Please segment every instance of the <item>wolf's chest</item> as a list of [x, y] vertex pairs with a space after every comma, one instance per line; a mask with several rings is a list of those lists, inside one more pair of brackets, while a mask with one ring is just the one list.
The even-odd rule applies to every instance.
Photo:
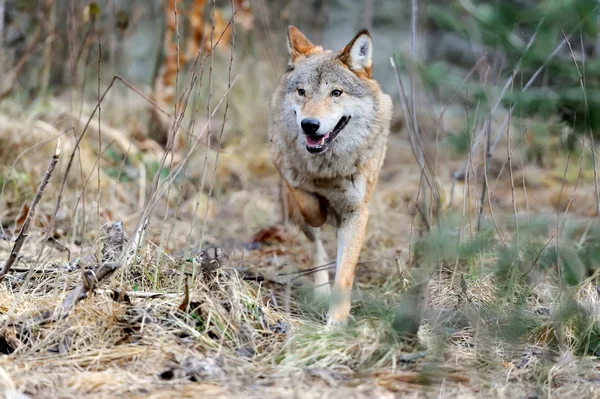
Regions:
[[342, 215], [356, 209], [362, 205], [365, 199], [367, 188], [367, 183], [364, 175], [353, 175], [330, 178], [316, 177], [312, 177], [304, 174], [298, 171], [294, 173], [290, 170], [289, 176], [285, 176], [292, 187], [301, 189], [310, 193], [314, 193], [326, 199], [327, 201], [329, 210], [338, 215]]

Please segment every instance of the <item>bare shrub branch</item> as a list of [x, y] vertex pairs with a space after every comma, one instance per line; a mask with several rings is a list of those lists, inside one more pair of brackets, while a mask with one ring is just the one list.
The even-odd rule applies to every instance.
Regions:
[[47, 170], [32, 202], [29, 209], [25, 220], [13, 247], [8, 259], [0, 272], [0, 282], [4, 279], [17, 259], [20, 252], [29, 234], [30, 228], [36, 213], [37, 207], [40, 201], [58, 162], [60, 155], [61, 147], [58, 139], [56, 148]]

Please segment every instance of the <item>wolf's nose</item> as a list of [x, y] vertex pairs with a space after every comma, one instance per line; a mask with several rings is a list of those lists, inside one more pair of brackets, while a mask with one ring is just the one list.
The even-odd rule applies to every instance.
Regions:
[[315, 134], [318, 130], [320, 126], [320, 121], [314, 118], [306, 118], [301, 121], [301, 126], [303, 131], [307, 134]]

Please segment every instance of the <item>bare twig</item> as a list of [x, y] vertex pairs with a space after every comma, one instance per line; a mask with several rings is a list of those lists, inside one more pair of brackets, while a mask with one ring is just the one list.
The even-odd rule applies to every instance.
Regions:
[[[178, 167], [171, 171], [160, 186], [152, 190], [146, 206], [142, 212], [135, 229], [136, 233], [135, 237], [129, 244], [127, 248], [127, 253], [133, 244], [137, 246], [143, 241], [144, 232], [148, 225], [148, 217], [158, 202], [165, 194], [169, 185], [171, 185], [184, 168], [191, 155], [195, 153], [200, 146], [204, 144], [207, 140], [200, 141], [200, 139], [206, 130], [208, 125], [206, 123], [193, 144], [182, 159]], [[215, 114], [226, 97], [230, 89], [225, 93], [212, 111], [211, 116]], [[232, 89], [238, 77], [236, 77], [231, 84]]]
[[[411, 0], [411, 34], [410, 39], [411, 43], [410, 48], [410, 52], [412, 65], [416, 65], [417, 58], [416, 54], [417, 28], [418, 0]], [[415, 72], [410, 73], [411, 97], [411, 106], [413, 128], [418, 138], [419, 132], [417, 110], [417, 96], [416, 91]], [[429, 225], [428, 217], [429, 213], [427, 205], [427, 187], [421, 178], [420, 188], [423, 192], [422, 199], [422, 216], [425, 224]], [[421, 174], [425, 172], [425, 168], [421, 168]], [[405, 116], [408, 118], [411, 116], [407, 115]], [[423, 153], [422, 148], [420, 153]]]
[[411, 111], [405, 89], [402, 83], [393, 57], [390, 57], [391, 66], [394, 72], [398, 93], [405, 119], [406, 126], [409, 133], [409, 139], [413, 153], [416, 159], [422, 174], [431, 190], [432, 196], [432, 200], [439, 205], [439, 194], [436, 183], [433, 178], [431, 169], [426, 160], [420, 136], [416, 126], [415, 126], [413, 118], [411, 118]]
[[[536, 71], [521, 90], [521, 92], [524, 92], [531, 86], [542, 71], [567, 42], [564, 38], [561, 42]], [[499, 129], [494, 142], [490, 150], [492, 154], [498, 144], [510, 115], [514, 111], [515, 105], [512, 105], [507, 116], [505, 118], [502, 125]], [[582, 23], [581, 21], [576, 28], [577, 30]]]
[[[199, 57], [196, 57], [196, 61], [190, 75], [191, 82], [190, 82], [188, 95], [185, 96], [185, 88], [181, 98], [185, 98], [185, 104], [181, 104], [183, 109], [179, 113], [179, 78], [181, 65], [180, 64], [180, 41], [179, 22], [177, 8], [177, 1], [173, 0], [173, 5], [172, 5], [175, 28], [176, 39], [175, 43], [176, 49], [176, 70], [175, 79], [174, 110], [173, 112], [177, 120], [171, 126], [168, 138], [165, 152], [161, 160], [158, 171], [162, 169], [164, 163], [170, 151], [171, 154], [169, 168], [172, 171], [175, 154], [175, 145], [178, 128], [182, 121], [189, 97], [192, 93], [196, 77], [196, 64]], [[160, 240], [160, 248], [168, 249], [170, 233], [165, 246], [163, 241], [166, 228], [166, 223], [170, 209], [167, 207], [164, 211], [162, 232]], [[156, 258], [156, 264], [154, 274], [154, 280], [155, 288], [157, 288], [161, 257], [163, 251], [161, 250]], [[153, 186], [153, 190], [157, 187], [160, 176], [159, 171], [154, 175]], [[171, 186], [169, 186], [167, 192], [167, 198], [170, 196]], [[178, 199], [176, 213], [180, 204]]]
[[542, 253], [552, 240], [556, 234], [556, 232], [554, 232], [542, 248], [541, 248], [536, 257], [530, 268], [524, 273], [523, 272], [522, 278], [526, 277], [535, 267], [537, 264]]
[[[99, 160], [103, 152], [102, 149], [102, 141], [101, 118], [101, 106], [99, 106], [98, 111], [98, 151], [97, 174], [97, 192], [100, 193], [101, 191], [101, 175], [100, 164]], [[101, 37], [99, 32], [98, 35], [98, 48], [99, 54], [97, 68], [97, 99], [99, 102], [101, 93], [100, 89], [101, 83], [101, 70], [102, 54]], [[97, 233], [100, 237], [101, 221], [101, 197], [99, 194], [96, 202], [97, 210]], [[84, 236], [85, 232], [81, 235]]]
[[478, 219], [477, 224], [477, 231], [479, 232], [483, 224], [484, 216], [484, 206], [487, 190], [487, 176], [489, 172], [489, 165], [491, 154], [489, 151], [491, 138], [490, 139], [491, 131], [490, 133], [491, 123], [491, 112], [488, 116], [487, 126], [486, 143], [484, 150], [484, 176], [485, 176], [482, 189]]
[[567, 177], [567, 173], [573, 150], [572, 148], [569, 152], [566, 162], [562, 181], [558, 199], [558, 205], [556, 219], [556, 245], [557, 255], [556, 259], [557, 265], [557, 270], [559, 278], [563, 277], [562, 276], [561, 272], [560, 259], [560, 248], [559, 244], [560, 234], [560, 221], [561, 223], [560, 214], [560, 206], [562, 202], [564, 188], [566, 183]]
[[[46, 268], [42, 268], [40, 269], [33, 269], [34, 274], [35, 273], [42, 273], [46, 274], [57, 273], [64, 271], [62, 269], [52, 268], [44, 269]], [[24, 273], [29, 272], [32, 270], [30, 267], [22, 267], [14, 266], [10, 268], [12, 272], [20, 273]]]
[[[557, 262], [557, 271], [560, 278], [562, 274], [560, 264], [560, 258], [559, 254], [560, 248], [559, 244], [560, 228], [561, 223], [566, 217], [578, 186], [582, 173], [585, 150], [585, 136], [584, 134], [583, 139], [582, 151], [579, 164], [579, 168], [577, 177], [573, 191], [564, 211], [562, 218], [560, 218], [560, 212], [563, 190], [565, 185], [567, 172], [571, 158], [572, 150], [569, 153], [566, 164], [559, 197], [557, 215], [556, 238]], [[561, 29], [564, 39], [563, 41], [567, 43], [571, 57], [575, 64], [576, 69], [579, 75], [581, 87], [584, 96], [586, 121], [587, 123], [587, 114], [588, 108], [587, 101], [587, 97], [584, 84], [583, 79], [574, 55], [571, 44], [566, 35]]]
[[[65, 231], [69, 231], [73, 223], [80, 202], [84, 204], [85, 198], [85, 191], [89, 182], [92, 177], [94, 172], [99, 164], [102, 157], [107, 150], [112, 147], [113, 142], [111, 142], [106, 146], [104, 147], [97, 157], [91, 169], [92, 171], [86, 176], [82, 175], [81, 179], [83, 183], [81, 192], [79, 194], [73, 207], [72, 215]], [[47, 233], [48, 235], [51, 230], [49, 229]], [[46, 237], [49, 241], [50, 236]]]
[[[511, 196], [513, 208], [515, 225], [516, 238], [517, 254], [519, 251], [520, 242], [519, 235], [518, 214], [516, 202], [514, 181], [512, 163], [512, 158], [511, 156], [512, 152], [510, 146], [510, 122], [511, 114], [509, 111], [508, 117], [509, 117], [506, 131], [507, 143], [506, 143], [509, 174], [511, 186]], [[514, 75], [513, 77], [511, 87], [511, 95], [513, 90], [514, 84]]]
[[[567, 42], [567, 41], [563, 39], [535, 72], [521, 90], [521, 92], [525, 92], [535, 81], [540, 74], [554, 57], [555, 57]], [[489, 150], [489, 152], [493, 153], [498, 144], [501, 137], [508, 122], [509, 116], [514, 110], [516, 105], [513, 105], [504, 119], [502, 124], [498, 130], [494, 142]], [[492, 116], [503, 98], [505, 92], [511, 84], [514, 76], [519, 70], [520, 66], [520, 61], [513, 71], [510, 78], [507, 81], [497, 101], [492, 109]], [[471, 153], [478, 146], [481, 139], [485, 133], [487, 126], [484, 125], [478, 134], [471, 148]], [[541, 21], [536, 31], [525, 48], [525, 52], [530, 48], [536, 36], [537, 32], [541, 26]], [[467, 167], [467, 162], [465, 162], [462, 168], [455, 173], [458, 175], [463, 174]], [[580, 21], [572, 32], [576, 32], [584, 21]]]
[[87, 270], [82, 273], [82, 282], [71, 292], [67, 296], [59, 307], [55, 311], [52, 317], [49, 321], [57, 321], [67, 316], [76, 303], [86, 298], [89, 292], [93, 291], [98, 284], [112, 275], [121, 265], [120, 263], [107, 263], [102, 265], [94, 272], [90, 270]]
[[[561, 219], [562, 222], [566, 217], [572, 203], [578, 187], [583, 171], [583, 164], [585, 152], [582, 150], [579, 163], [579, 167], [577, 177], [575, 184], [573, 188], [573, 191], [565, 208], [565, 210]], [[583, 136], [583, 140], [582, 147], [585, 148], [585, 136]], [[560, 206], [560, 201], [559, 203], [559, 208]]]
[[[76, 153], [82, 140], [94, 117], [96, 112], [112, 87], [116, 81], [120, 81], [129, 88], [140, 94], [132, 85], [119, 75], [114, 75], [112, 79], [103, 93], [89, 117], [81, 133], [77, 137], [65, 171], [59, 192], [54, 211], [49, 223], [44, 242], [48, 239], [52, 227], [55, 221], [59, 210], [67, 180]], [[205, 142], [200, 142], [202, 131], [196, 139], [194, 151], [199, 146]], [[40, 252], [40, 256], [44, 249], [43, 245]], [[162, 112], [166, 112], [160, 109], [158, 109]], [[181, 130], [185, 130], [182, 126]], [[147, 99], [144, 95], [143, 97]]]
[[488, 205], [490, 209], [490, 215], [492, 219], [493, 224], [499, 237], [505, 248], [507, 247], [507, 245], [506, 241], [503, 236], [496, 220], [492, 205], [491, 200], [492, 193], [490, 193], [489, 188], [488, 174], [484, 173], [485, 182], [484, 183], [485, 189], [486, 189]]
[[[490, 145], [491, 125], [491, 121], [492, 115], [490, 110], [487, 119], [483, 126], [487, 126], [485, 141], [484, 152], [484, 167], [483, 169], [486, 176], [489, 171], [489, 163], [491, 155], [489, 151]], [[484, 206], [487, 184], [487, 179], [484, 179], [481, 196], [479, 212], [477, 220], [477, 232], [480, 232], [481, 227], [483, 223], [484, 215]], [[490, 69], [488, 65], [483, 76], [483, 81], [484, 87], [487, 83], [488, 75]]]
[[[234, 60], [235, 48], [235, 13], [233, 0], [231, 1], [232, 11], [233, 13], [231, 27], [232, 25], [231, 48], [228, 72], [228, 84], [226, 102], [223, 116], [223, 120], [219, 134], [218, 145], [219, 151], [217, 151], [213, 171], [211, 183], [208, 194], [200, 241], [200, 248], [201, 250], [204, 243], [204, 238], [210, 205], [210, 201], [215, 183], [220, 151], [222, 144], [223, 135], [230, 102], [230, 94], [232, 87], [232, 69]], [[211, 72], [212, 70], [212, 65], [213, 61], [211, 56]], [[214, 11], [214, 0], [213, 2], [213, 13]], [[210, 107], [210, 103], [209, 101], [208, 107]], [[209, 84], [210, 86], [210, 79]]]
[[456, 89], [445, 104], [439, 117], [437, 123], [441, 124], [445, 113], [448, 107], [452, 102], [454, 98], [458, 95], [459, 91], [477, 70], [486, 60], [486, 55], [482, 55], [475, 64], [463, 79]]
[[[182, 295], [178, 293], [152, 292], [138, 291], [121, 291], [120, 293], [126, 297], [144, 299], [170, 298], [178, 298]], [[115, 290], [112, 290], [96, 290], [95, 294], [114, 296]]]
[[[489, 123], [501, 102], [507, 89], [511, 86], [515, 75], [520, 69], [523, 57], [521, 57], [514, 69], [510, 77], [506, 82], [498, 98], [490, 111], [491, 117]], [[529, 83], [532, 83], [553, 56], [561, 49], [564, 42], [563, 41], [544, 63], [534, 74], [526, 87], [522, 89], [522, 92], [526, 90]], [[478, 133], [471, 147], [471, 152], [473, 152], [478, 145], [482, 137], [486, 132], [488, 128], [486, 123]], [[541, 27], [543, 22], [543, 19], [538, 25], [534, 33], [525, 48], [523, 55], [526, 53], [534, 42]], [[467, 163], [466, 161], [462, 168], [460, 173], [465, 173], [467, 167]], [[504, 128], [504, 124], [500, 129], [499, 132], [503, 132]], [[487, 150], [493, 153], [494, 144], [491, 149]]]
[[[594, 177], [596, 200], [596, 207], [599, 217], [600, 215], [600, 193], [598, 184], [597, 163], [596, 158], [594, 136], [589, 123], [589, 107], [585, 85], [585, 51], [582, 51], [582, 63], [583, 75], [579, 67], [572, 48], [571, 44], [563, 30], [561, 29], [564, 39], [568, 45], [570, 54], [579, 76], [580, 86], [583, 94], [585, 107], [584, 113], [586, 126], [589, 130], [591, 142], [591, 148], [594, 173]], [[582, 34], [580, 33], [581, 48], [584, 49], [584, 46]]]
[[[6, 185], [9, 180], [8, 178], [14, 171], [19, 160], [28, 153], [48, 143], [57, 139], [61, 136], [74, 129], [75, 128], [71, 127], [56, 135], [52, 136], [45, 140], [39, 142], [27, 149], [20, 153], [15, 159], [4, 177], [4, 181], [1, 188], [0, 193], [0, 198], [4, 198]], [[52, 126], [50, 131], [46, 132], [49, 134], [55, 129], [55, 126]], [[35, 128], [38, 127], [41, 121], [37, 121]]]
[[60, 140], [58, 139], [56, 148], [44, 177], [31, 204], [25, 220], [8, 259], [0, 272], [0, 281], [3, 280], [17, 259], [20, 251], [28, 236], [30, 228], [36, 213], [37, 207], [40, 201], [58, 162], [60, 155]]

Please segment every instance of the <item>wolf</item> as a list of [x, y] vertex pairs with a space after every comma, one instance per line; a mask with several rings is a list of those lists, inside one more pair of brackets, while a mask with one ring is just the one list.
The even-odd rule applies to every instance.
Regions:
[[331, 290], [327, 269], [315, 273], [315, 295], [329, 298], [328, 326], [347, 323], [351, 305], [351, 290], [369, 216], [368, 205], [384, 160], [392, 112], [392, 100], [372, 77], [372, 39], [367, 29], [360, 30], [350, 42], [339, 51], [324, 50], [322, 46], [314, 45], [297, 27], [289, 26], [287, 37], [289, 64], [271, 100], [269, 122], [270, 158], [282, 178], [283, 195], [287, 216], [300, 227], [314, 247], [313, 262], [315, 266], [323, 266], [328, 261], [321, 238], [321, 227], [326, 223], [337, 227], [337, 251], [335, 279]]

